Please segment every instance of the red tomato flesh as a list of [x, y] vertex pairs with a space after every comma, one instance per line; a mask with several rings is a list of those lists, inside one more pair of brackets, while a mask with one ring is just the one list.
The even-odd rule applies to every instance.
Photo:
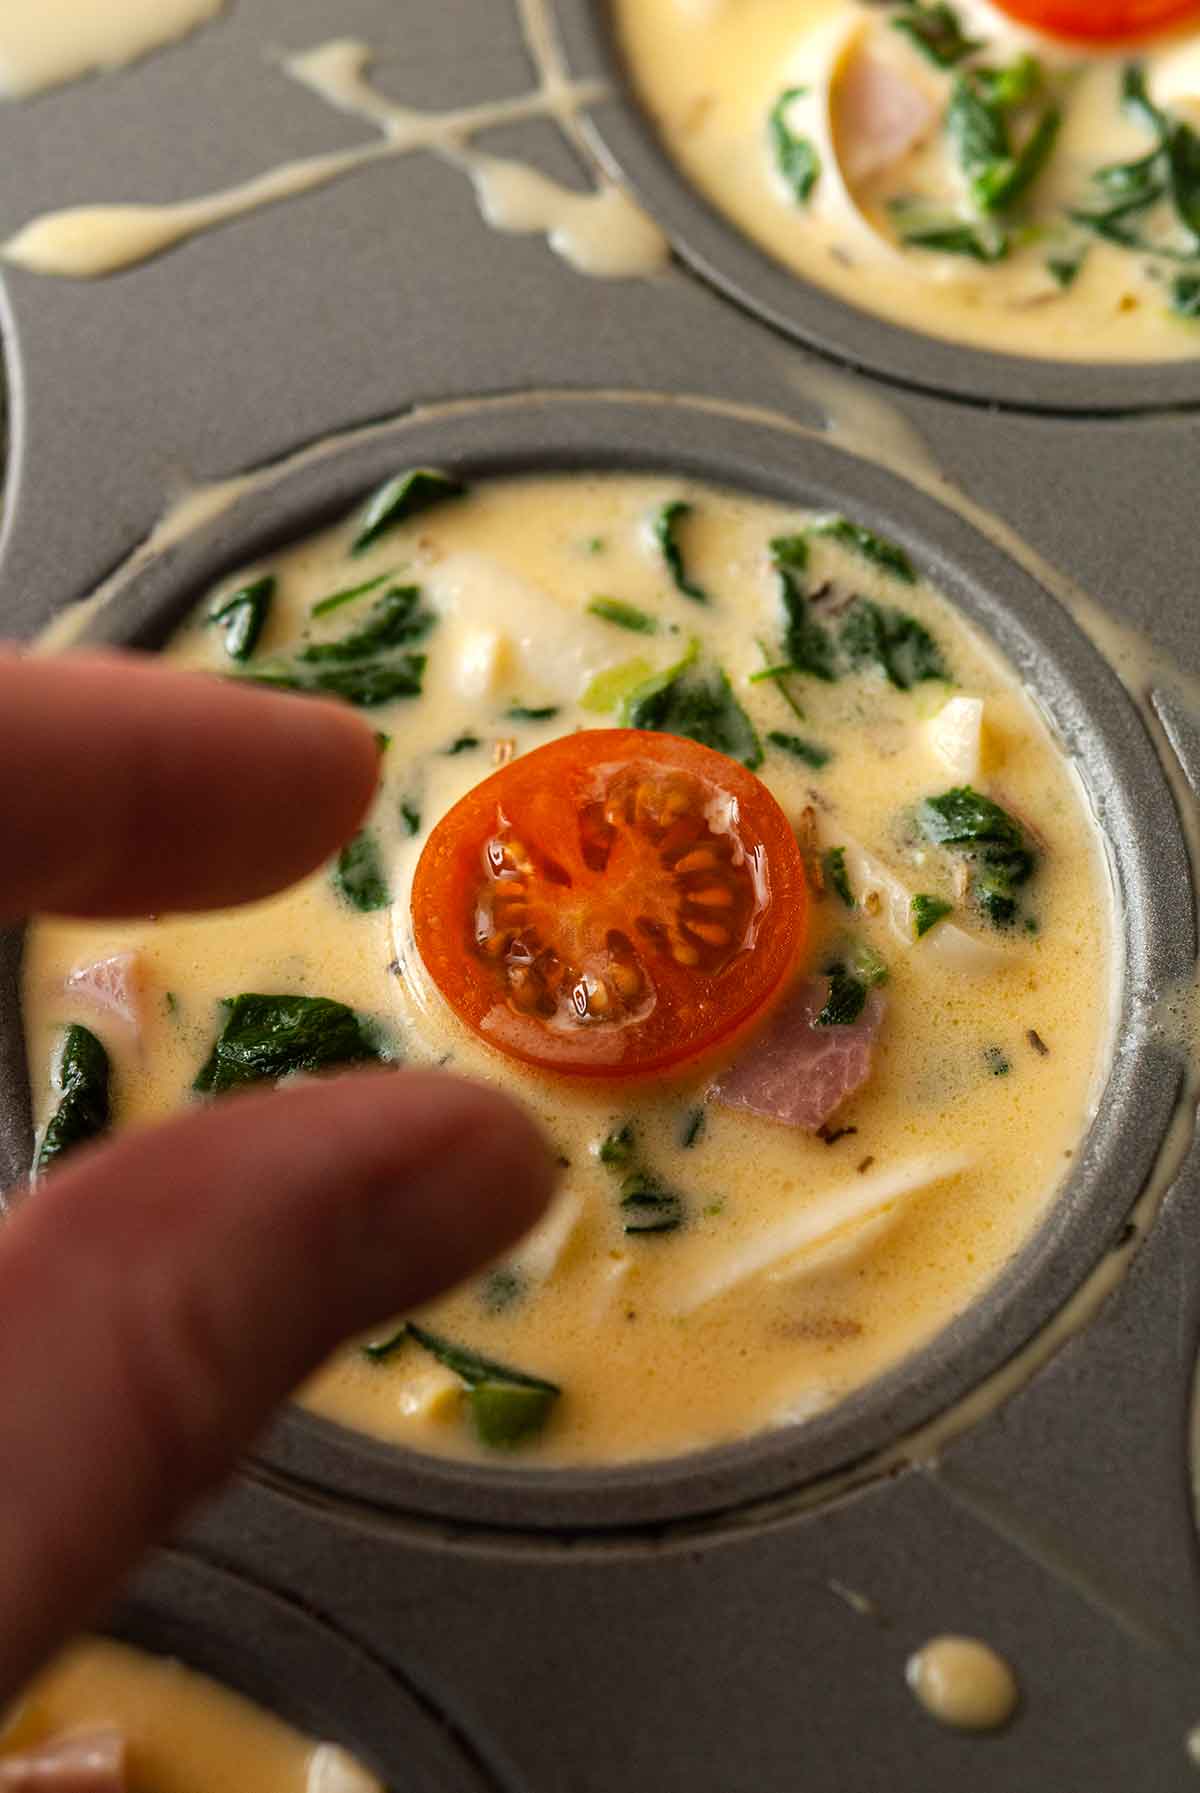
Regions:
[[1100, 43], [1115, 42], [1142, 37], [1200, 16], [1200, 4], [1195, 0], [995, 0], [1001, 10], [1018, 21], [1063, 38]]
[[807, 935], [809, 898], [802, 858], [787, 818], [759, 778], [725, 756], [679, 737], [633, 730], [596, 730], [565, 736], [512, 762], [468, 793], [434, 828], [417, 867], [411, 899], [415, 941], [425, 968], [455, 1013], [488, 1043], [512, 1057], [555, 1073], [624, 1078], [661, 1072], [722, 1045], [764, 1009], [794, 969]]

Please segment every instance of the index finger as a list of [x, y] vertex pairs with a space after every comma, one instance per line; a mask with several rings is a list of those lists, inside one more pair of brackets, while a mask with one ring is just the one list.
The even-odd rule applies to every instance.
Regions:
[[0, 652], [0, 841], [6, 843], [0, 873], [0, 920], [19, 918], [32, 910], [98, 917], [213, 908], [255, 900], [300, 878], [332, 853], [358, 827], [375, 787], [379, 754], [371, 731], [351, 710], [330, 701], [271, 693], [208, 675], [177, 671], [146, 658], [109, 652], [35, 661]]

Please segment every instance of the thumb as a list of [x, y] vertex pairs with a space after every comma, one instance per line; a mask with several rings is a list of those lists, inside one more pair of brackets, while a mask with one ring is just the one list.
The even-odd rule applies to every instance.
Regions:
[[195, 1498], [231, 1469], [281, 1399], [345, 1336], [428, 1299], [501, 1251], [535, 1221], [552, 1193], [553, 1163], [532, 1125], [506, 1100], [486, 1089], [434, 1075], [392, 1072], [359, 1074], [232, 1098], [161, 1127], [83, 1151], [20, 1206], [0, 1236], [0, 1565], [6, 1615], [0, 1631], [0, 1706], [69, 1630], [92, 1616], [141, 1554]]

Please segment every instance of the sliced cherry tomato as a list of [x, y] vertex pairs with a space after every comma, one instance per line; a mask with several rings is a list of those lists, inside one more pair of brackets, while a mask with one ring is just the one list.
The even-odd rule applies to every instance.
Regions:
[[741, 765], [699, 744], [669, 735], [632, 730], [596, 730], [565, 736], [512, 762], [471, 791], [434, 828], [413, 879], [412, 913], [417, 947], [428, 973], [458, 1016], [489, 1043], [515, 1058], [560, 1073], [610, 1077], [659, 1072], [722, 1044], [764, 1008], [794, 968], [807, 934], [808, 888], [797, 841], [782, 810], [762, 783]]
[[1138, 38], [1200, 16], [1200, 4], [1195, 0], [995, 0], [1000, 9], [1018, 21], [1063, 38], [1102, 43]]

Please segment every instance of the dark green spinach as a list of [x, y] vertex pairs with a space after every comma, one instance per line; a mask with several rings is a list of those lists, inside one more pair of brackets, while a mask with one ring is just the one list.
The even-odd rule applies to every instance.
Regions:
[[225, 1018], [208, 1059], [195, 1078], [192, 1088], [201, 1094], [219, 1094], [243, 1085], [274, 1081], [296, 1072], [314, 1073], [339, 1065], [385, 1060], [386, 1056], [371, 1038], [365, 1020], [342, 1003], [325, 998], [285, 994], [246, 994], [222, 1001]]
[[335, 888], [350, 906], [361, 912], [373, 912], [389, 907], [391, 895], [378, 840], [372, 829], [363, 829], [339, 853], [332, 874]]
[[768, 134], [775, 163], [793, 199], [801, 206], [808, 204], [821, 174], [821, 158], [812, 141], [793, 132], [788, 122], [788, 113], [793, 102], [804, 96], [807, 90], [802, 87], [792, 87], [782, 92], [768, 115]]
[[224, 646], [228, 657], [242, 664], [251, 658], [261, 637], [275, 593], [277, 582], [274, 575], [266, 575], [234, 592], [209, 614], [208, 623], [223, 625]]
[[664, 504], [656, 515], [653, 526], [653, 533], [674, 584], [681, 594], [698, 603], [706, 604], [710, 601], [707, 592], [687, 576], [682, 549], [679, 540], [679, 527], [692, 515], [694, 507], [685, 501], [676, 500]]
[[671, 734], [694, 740], [739, 761], [754, 771], [763, 761], [762, 745], [750, 720], [734, 695], [728, 676], [719, 666], [698, 664], [698, 644], [694, 644], [687, 656], [675, 666], [639, 684], [624, 702], [622, 715], [626, 726]]
[[360, 555], [396, 526], [444, 502], [465, 496], [468, 487], [454, 477], [433, 469], [411, 469], [398, 474], [375, 492], [366, 505], [351, 550], [352, 555]]
[[34, 1167], [35, 1175], [41, 1176], [76, 1148], [107, 1133], [111, 1122], [111, 1075], [108, 1054], [99, 1039], [82, 1024], [72, 1024], [64, 1032], [52, 1079], [60, 1099], [43, 1132]]

